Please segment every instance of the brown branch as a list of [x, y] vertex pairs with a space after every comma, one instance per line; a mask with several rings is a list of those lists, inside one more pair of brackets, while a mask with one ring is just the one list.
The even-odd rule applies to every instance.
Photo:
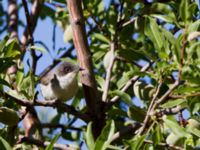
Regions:
[[[32, 7], [31, 13], [29, 19], [30, 17], [31, 27], [30, 26], [31, 33], [33, 33], [37, 23], [38, 16], [42, 6], [43, 6], [44, 0], [35, 0]], [[29, 33], [28, 29], [29, 31], [28, 27], [29, 29], [28, 25], [25, 30], [21, 39], [22, 49], [23, 52], [25, 52], [25, 48], [28, 42], [28, 31]]]
[[136, 130], [138, 130], [139, 127], [141, 127], [141, 124], [137, 122], [134, 123], [129, 125], [123, 128], [119, 131], [115, 133], [112, 137], [112, 142], [116, 141], [116, 140], [120, 139], [124, 136], [128, 134], [135, 134]]
[[17, 7], [16, 0], [9, 0], [8, 3], [9, 1], [8, 8], [8, 13], [9, 19], [8, 26], [8, 30], [11, 34], [10, 37], [11, 39], [16, 38], [18, 39], [18, 12]]
[[139, 135], [143, 134], [143, 133], [145, 130], [149, 122], [151, 115], [150, 115], [152, 111], [155, 111], [153, 110], [152, 109], [152, 108], [158, 95], [160, 91], [161, 85], [162, 87], [162, 82], [160, 82], [156, 90], [155, 94], [154, 94], [150, 104], [147, 111], [146, 116], [143, 122], [143, 124], [141, 128], [138, 133]]
[[92, 62], [91, 55], [88, 43], [87, 44], [87, 40], [84, 22], [83, 13], [81, 6], [81, 1], [79, 0], [66, 0], [67, 3], [70, 16], [70, 20], [72, 28], [73, 34], [73, 39], [74, 45], [76, 49], [78, 60], [80, 67], [84, 68], [85, 70], [81, 72], [81, 80], [83, 87], [86, 102], [87, 106], [87, 110], [92, 117], [94, 122], [93, 127], [94, 125], [96, 129], [93, 132], [96, 138], [100, 133], [102, 128], [105, 122], [103, 113], [101, 110], [101, 102], [97, 92], [97, 88], [95, 79], [93, 71], [93, 67]]
[[[169, 147], [175, 150], [183, 150], [183, 148], [178, 146], [172, 145], [165, 143], [159, 143], [156, 145], [167, 147]], [[144, 140], [144, 142], [150, 144], [154, 144], [154, 142], [149, 140]]]
[[157, 111], [155, 115], [158, 117], [160, 117], [164, 115], [171, 115], [176, 114], [181, 111], [185, 109], [185, 108], [179, 105], [173, 108], [169, 108], [161, 110], [158, 111], [158, 113]]
[[31, 101], [19, 99], [13, 96], [6, 93], [4, 94], [9, 97], [13, 100], [18, 104], [22, 106], [25, 106], [29, 108], [30, 107], [37, 106], [52, 107], [61, 109], [64, 112], [66, 112], [73, 115], [78, 118], [82, 119], [82, 120], [87, 122], [91, 120], [90, 119], [87, 114], [83, 114], [77, 111], [74, 107], [67, 105], [63, 103], [58, 100], [53, 100], [49, 101], [43, 100], [39, 100]]
[[63, 130], [68, 129], [78, 131], [83, 131], [79, 128], [75, 127], [70, 127], [69, 125], [59, 124], [47, 123], [43, 123], [39, 125], [41, 126], [39, 127], [44, 128], [61, 128]]
[[[22, 138], [18, 141], [18, 144], [25, 142], [26, 143], [36, 145], [40, 147], [43, 147], [44, 148], [48, 146], [49, 144], [50, 146], [50, 142], [40, 140], [32, 138], [24, 137]], [[55, 149], [66, 150], [75, 150], [76, 148], [71, 147], [68, 145], [55, 143], [53, 146]]]
[[156, 110], [154, 109], [157, 108], [158, 105], [162, 103], [164, 103], [167, 98], [172, 92], [172, 91], [178, 87], [180, 83], [178, 80], [176, 80], [169, 90], [160, 98], [158, 99], [152, 107], [152, 110]]
[[[31, 17], [30, 19], [31, 15], [30, 17], [28, 7], [26, 1], [27, 0], [22, 0], [23, 5], [25, 13], [27, 25], [27, 31], [28, 41], [29, 41], [31, 46], [33, 47], [34, 45], [34, 40], [32, 32], [32, 27], [33, 29], [32, 25], [33, 25], [31, 21]], [[35, 49], [31, 49], [32, 63], [32, 70], [31, 70], [34, 75], [35, 73], [37, 62], [39, 58], [39, 57], [36, 56]], [[24, 48], [27, 46], [23, 45], [23, 49]]]
[[193, 97], [197, 96], [198, 98], [200, 96], [200, 92], [196, 92], [198, 93], [193, 93], [185, 95], [170, 95], [169, 98], [174, 99], [179, 99], [184, 98], [185, 99], [186, 98]]

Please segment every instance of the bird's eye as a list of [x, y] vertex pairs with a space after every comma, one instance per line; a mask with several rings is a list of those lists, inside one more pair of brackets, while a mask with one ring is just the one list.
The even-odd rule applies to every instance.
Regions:
[[68, 67], [64, 68], [64, 72], [68, 73], [69, 71], [70, 73], [70, 69], [71, 68]]

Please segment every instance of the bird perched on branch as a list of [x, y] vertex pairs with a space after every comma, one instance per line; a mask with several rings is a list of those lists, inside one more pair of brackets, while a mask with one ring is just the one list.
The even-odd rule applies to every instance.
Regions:
[[66, 101], [71, 99], [76, 93], [78, 88], [78, 83], [77, 79], [78, 73], [79, 71], [83, 70], [83, 69], [79, 67], [79, 66], [69, 62], [65, 62], [60, 65], [54, 70], [52, 70], [43, 77], [41, 78], [40, 85], [42, 94], [46, 100], [50, 100], [57, 99], [62, 101]]

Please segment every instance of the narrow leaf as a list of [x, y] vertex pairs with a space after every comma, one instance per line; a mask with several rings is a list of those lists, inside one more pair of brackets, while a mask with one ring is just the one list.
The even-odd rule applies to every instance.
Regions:
[[88, 148], [88, 149], [93, 150], [94, 148], [95, 142], [93, 137], [92, 128], [92, 122], [89, 122], [87, 128], [86, 132], [84, 138], [85, 136], [85, 141]]
[[184, 99], [179, 99], [175, 100], [170, 100], [167, 102], [161, 105], [162, 108], [171, 108], [178, 105], [185, 103], [187, 101]]
[[173, 133], [179, 137], [186, 137], [190, 136], [190, 134], [186, 132], [186, 129], [180, 126], [174, 118], [173, 116], [163, 116], [164, 123], [168, 126], [166, 127], [169, 127], [172, 131]]
[[11, 146], [9, 144], [6, 140], [1, 137], [0, 136], [0, 141], [3, 147], [0, 148], [7, 150], [12, 150]]
[[41, 51], [41, 52], [45, 53], [48, 52], [44, 49], [46, 48], [35, 46], [31, 46], [30, 49], [35, 50]]
[[146, 135], [142, 135], [144, 136], [139, 136], [135, 137], [132, 143], [131, 144], [131, 149], [134, 150], [141, 150], [141, 148], [146, 137]]
[[50, 150], [55, 149], [53, 147], [56, 142], [60, 136], [61, 135], [56, 135], [51, 142], [45, 149], [46, 150]]
[[148, 36], [153, 43], [155, 48], [158, 50], [161, 50], [163, 47], [163, 38], [159, 30], [159, 26], [158, 25], [155, 21], [155, 20], [149, 17], [146, 17], [145, 22], [145, 27], [144, 32], [146, 36]]
[[110, 94], [114, 96], [116, 96], [116, 95], [120, 97], [126, 104], [133, 105], [130, 95], [129, 95], [126, 93], [119, 90], [114, 90], [116, 91], [112, 91]]
[[109, 121], [103, 129], [100, 135], [97, 139], [96, 141], [94, 150], [106, 150], [112, 141], [112, 137], [114, 133], [115, 129], [115, 125], [113, 120], [111, 121]]
[[92, 36], [95, 38], [101, 41], [109, 44], [110, 42], [110, 40], [103, 35], [98, 33], [96, 33]]

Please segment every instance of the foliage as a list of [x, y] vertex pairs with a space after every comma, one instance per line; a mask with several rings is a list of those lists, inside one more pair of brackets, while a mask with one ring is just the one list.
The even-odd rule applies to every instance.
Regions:
[[[0, 120], [1, 124], [0, 143], [2, 149], [30, 149], [36, 146], [50, 150], [61, 141], [68, 143], [70, 148], [77, 149], [84, 147], [91, 150], [122, 149], [132, 149], [136, 150], [145, 149], [194, 149], [199, 147], [200, 143], [200, 45], [199, 38], [200, 34], [199, 7], [197, 1], [191, 0], [144, 1], [140, 0], [135, 1], [123, 0], [116, 1], [86, 0], [82, 1], [84, 20], [89, 46], [92, 56], [92, 61], [99, 97], [104, 94], [108, 86], [107, 99], [102, 103], [103, 107], [99, 113], [102, 120], [99, 125], [91, 121], [98, 116], [87, 115], [87, 103], [85, 103], [83, 88], [80, 84], [78, 92], [71, 102], [62, 104], [38, 101], [41, 97], [39, 88], [40, 76], [35, 74], [41, 68], [40, 59], [45, 59], [46, 55], [54, 53], [58, 59], [52, 61], [65, 60], [66, 57], [77, 63], [77, 57], [73, 56], [75, 51], [72, 39], [72, 25], [70, 25], [70, 16], [65, 0], [46, 0], [42, 5], [40, 12], [36, 17], [40, 23], [50, 18], [53, 25], [58, 26], [63, 32], [63, 40], [69, 49], [55, 48], [56, 42], [56, 30], [52, 31], [52, 42], [54, 46], [53, 51], [45, 41], [46, 40], [23, 45], [19, 38], [11, 38], [12, 30], [7, 33], [5, 22], [9, 22], [10, 17], [5, 4], [0, 2], [0, 32], [1, 36], [0, 47]], [[36, 126], [29, 128], [19, 126], [20, 121], [25, 122], [26, 116], [30, 111], [37, 120]], [[49, 145], [28, 141], [18, 140], [22, 137], [27, 136], [28, 132], [37, 142], [50, 141]], [[49, 113], [43, 114], [39, 110], [48, 106], [57, 109], [56, 115]], [[20, 17], [17, 26], [26, 29]], [[22, 11], [24, 6], [19, 2], [17, 11]], [[30, 1], [28, 2], [32, 7], [34, 2]], [[37, 64], [35, 73], [34, 60]], [[98, 137], [93, 133], [98, 130]], [[110, 72], [111, 77], [106, 78]], [[22, 51], [25, 45], [26, 50]], [[80, 116], [87, 116], [86, 119]], [[41, 119], [46, 119], [46, 123]], [[41, 130], [43, 131], [41, 140]], [[5, 33], [9, 36], [4, 37]], [[31, 37], [26, 35], [27, 39]]]

